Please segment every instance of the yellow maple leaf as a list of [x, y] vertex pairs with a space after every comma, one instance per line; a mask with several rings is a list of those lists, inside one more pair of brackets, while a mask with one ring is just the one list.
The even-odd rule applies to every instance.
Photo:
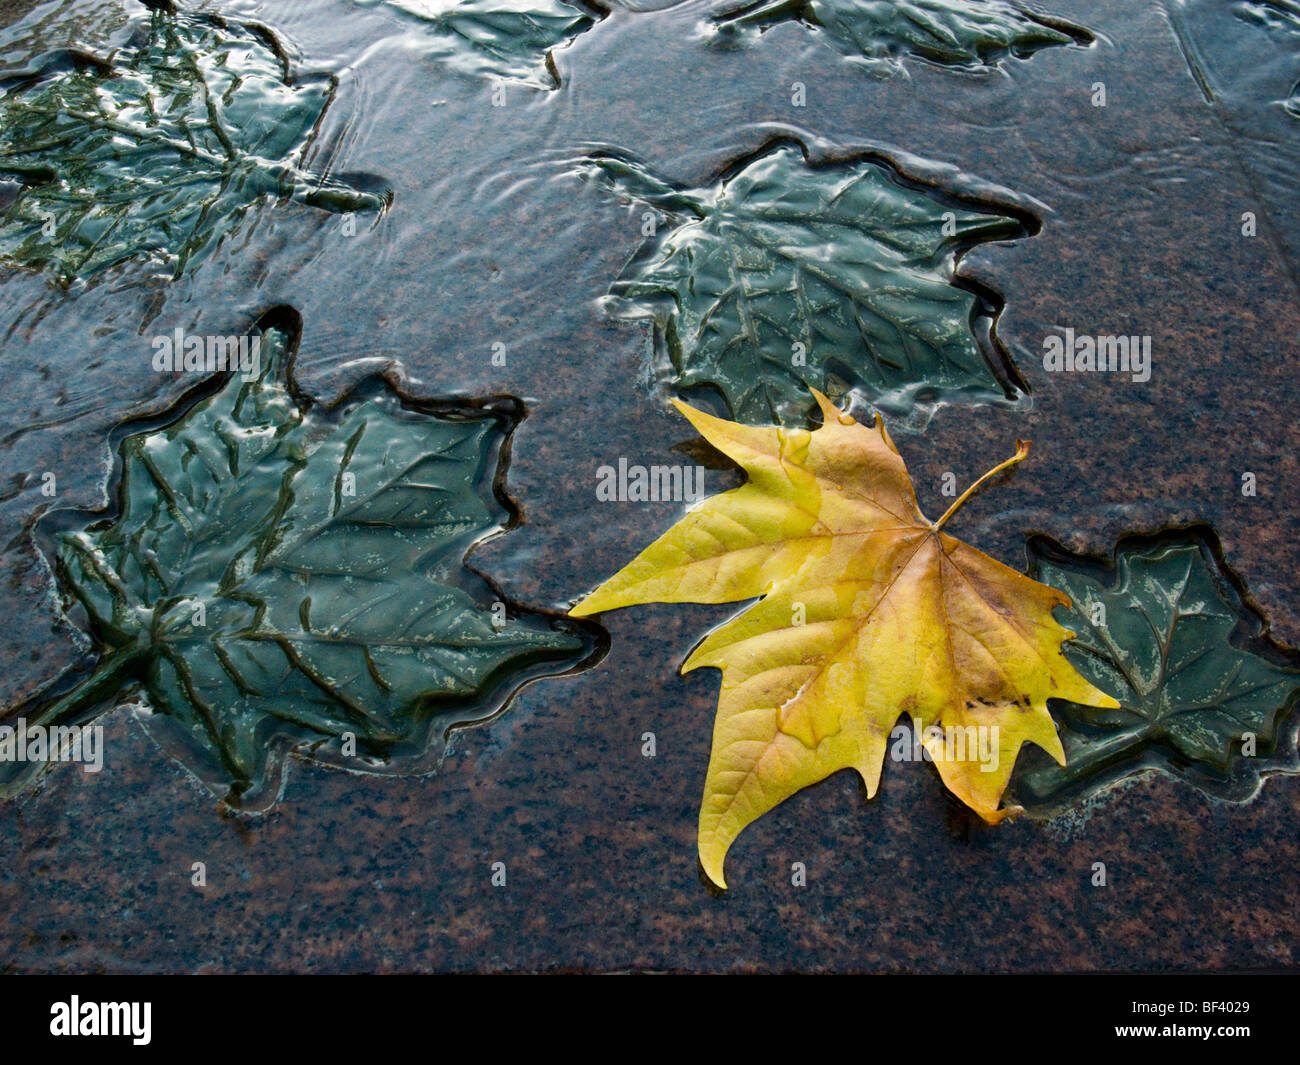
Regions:
[[1105, 708], [1119, 705], [1080, 676], [1061, 653], [1061, 642], [1074, 634], [1053, 619], [1052, 608], [1070, 603], [1065, 595], [1003, 565], [942, 531], [946, 522], [982, 483], [1027, 455], [1027, 443], [974, 484], [934, 523], [922, 516], [902, 458], [878, 418], [874, 429], [860, 424], [814, 390], [825, 421], [816, 431], [735, 424], [673, 401], [706, 440], [737, 462], [749, 476], [747, 484], [704, 501], [571, 611], [577, 616], [648, 602], [722, 603], [762, 596], [759, 602], [708, 636], [683, 665], [682, 673], [708, 665], [722, 670], [722, 684], [699, 823], [698, 851], [706, 875], [722, 888], [725, 852], [745, 827], [791, 795], [843, 768], [857, 769], [870, 797], [876, 793], [891, 730], [906, 711], [947, 787], [991, 824], [1019, 810], [998, 808], [1022, 742], [1033, 741], [1064, 765], [1064, 753], [1045, 701], [1053, 697]]

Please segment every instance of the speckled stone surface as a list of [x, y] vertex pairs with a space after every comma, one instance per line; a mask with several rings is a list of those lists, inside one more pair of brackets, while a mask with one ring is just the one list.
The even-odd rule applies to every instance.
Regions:
[[[646, 379], [644, 330], [606, 319], [598, 301], [639, 241], [640, 215], [573, 177], [572, 161], [593, 143], [628, 147], [674, 181], [699, 184], [776, 135], [886, 150], [911, 176], [1032, 210], [1044, 223], [1037, 236], [971, 251], [961, 270], [1006, 298], [998, 329], [1033, 393], [1028, 409], [942, 408], [923, 433], [896, 433], [925, 509], [938, 514], [945, 471], [964, 484], [1032, 438], [1031, 460], [966, 506], [949, 531], [1019, 568], [1027, 533], [1046, 532], [1072, 549], [1107, 552], [1118, 534], [1195, 520], [1209, 522], [1281, 640], [1300, 644], [1300, 537], [1296, 537], [1300, 302], [1264, 187], [1249, 179], [1259, 148], [1205, 103], [1159, 5], [1051, 0], [1044, 6], [1097, 32], [1092, 49], [1050, 49], [986, 75], [911, 65], [908, 75], [871, 76], [788, 23], [740, 51], [711, 52], [693, 36], [700, 4], [647, 14], [621, 10], [558, 57], [566, 87], [549, 95], [511, 88], [498, 109], [484, 83], [442, 75], [390, 36], [408, 28], [340, 5], [257, 4], [255, 15], [293, 39], [306, 65], [347, 71], [321, 143], [343, 169], [384, 174], [396, 196], [382, 226], [345, 239], [306, 207], [279, 206], [193, 278], [168, 289], [128, 274], [64, 295], [28, 274], [0, 279], [0, 538], [9, 623], [0, 632], [0, 695], [8, 706], [74, 663], [79, 652], [25, 531], [52, 502], [39, 496], [40, 471], [57, 470], [63, 507], [102, 502], [110, 429], [128, 415], [162, 409], [185, 385], [147, 372], [148, 337], [174, 326], [226, 334], [282, 301], [302, 311], [301, 384], [327, 398], [367, 371], [387, 368], [421, 395], [515, 393], [531, 407], [514, 440], [509, 485], [526, 521], [471, 558], [514, 600], [562, 608], [611, 573], [680, 514], [675, 505], [596, 502], [596, 467], [615, 461], [674, 462], [692, 434]], [[716, 672], [676, 673], [693, 644], [732, 608], [655, 606], [608, 614], [610, 655], [587, 674], [530, 684], [496, 721], [458, 734], [441, 772], [425, 779], [374, 778], [297, 764], [278, 807], [260, 819], [234, 819], [150, 743], [128, 708], [106, 716], [107, 765], [97, 776], [59, 765], [36, 793], [0, 806], [0, 969], [17, 971], [662, 970], [1076, 971], [1295, 968], [1300, 961], [1300, 778], [1272, 778], [1249, 804], [1221, 804], [1165, 777], [1143, 777], [1067, 822], [973, 826], [926, 765], [887, 763], [880, 792], [869, 804], [847, 771], [799, 794], [748, 829], [731, 849], [725, 896], [704, 886], [693, 840], [716, 700]], [[1042, 338], [1065, 329], [1151, 335], [1152, 380], [1043, 372]], [[111, 38], [120, 6], [89, 3], [78, 39]], [[808, 107], [790, 107], [791, 82], [806, 84]], [[1262, 234], [1243, 237], [1240, 216], [1256, 212]], [[791, 862], [807, 864], [807, 887], [791, 886]], [[1258, 496], [1240, 495], [1244, 471], [1257, 474]], [[507, 344], [506, 367], [490, 365], [493, 342]], [[656, 733], [657, 757], [640, 755], [645, 731]], [[190, 885], [195, 861], [206, 863], [207, 886]], [[1095, 862], [1105, 862], [1108, 886], [1091, 886]], [[1096, 82], [1107, 84], [1107, 107], [1090, 103]], [[489, 882], [496, 861], [506, 864], [506, 886]], [[735, 482], [710, 470], [709, 490]]]

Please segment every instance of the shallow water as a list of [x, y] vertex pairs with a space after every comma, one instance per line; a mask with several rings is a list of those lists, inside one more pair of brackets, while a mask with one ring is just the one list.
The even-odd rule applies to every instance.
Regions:
[[[1158, 5], [1052, 0], [1046, 7], [1097, 35], [1092, 46], [1054, 47], [977, 72], [906, 60], [901, 69], [864, 70], [798, 23], [781, 23], [738, 49], [713, 48], [700, 36], [701, 2], [643, 11], [621, 6], [556, 54], [558, 91], [508, 83], [498, 108], [491, 80], [450, 71], [429, 57], [419, 23], [372, 6], [316, 0], [196, 6], [274, 27], [301, 70], [334, 72], [339, 84], [306, 164], [319, 172], [377, 174], [392, 191], [391, 209], [346, 235], [340, 217], [291, 201], [249, 215], [237, 235], [185, 277], [165, 282], [127, 264], [65, 292], [45, 276], [9, 270], [0, 282], [0, 539], [11, 612], [26, 621], [3, 632], [5, 706], [27, 695], [78, 659], [28, 531], [47, 508], [40, 473], [57, 470], [60, 507], [104, 506], [111, 430], [125, 419], [166, 408], [189, 384], [148, 373], [151, 337], [172, 331], [236, 334], [273, 304], [293, 305], [305, 322], [297, 369], [304, 390], [327, 401], [377, 369], [420, 397], [517, 395], [529, 410], [514, 436], [508, 485], [525, 522], [476, 550], [475, 563], [514, 601], [563, 610], [678, 517], [679, 505], [597, 502], [596, 468], [615, 461], [674, 462], [694, 434], [669, 408], [648, 360], [649, 327], [608, 316], [604, 296], [642, 242], [640, 210], [581, 178], [579, 162], [596, 148], [629, 152], [677, 186], [699, 187], [774, 138], [797, 139], [815, 159], [872, 149], [913, 181], [1027, 212], [1042, 223], [1038, 234], [970, 250], [960, 271], [1005, 300], [997, 331], [1030, 391], [1017, 407], [940, 406], [927, 425], [891, 422], [924, 506], [937, 514], [944, 472], [965, 483], [1032, 437], [1030, 462], [965, 508], [956, 535], [1023, 569], [1027, 533], [1044, 532], [1072, 549], [1107, 554], [1119, 534], [1207, 521], [1280, 639], [1300, 643], [1300, 544], [1291, 534], [1300, 435], [1288, 402], [1300, 392], [1295, 155], [1300, 123], [1283, 110], [1300, 48], [1205, 1], [1169, 14]], [[936, 776], [923, 766], [890, 764], [871, 804], [846, 773], [801, 794], [750, 828], [732, 849], [727, 896], [713, 899], [696, 878], [693, 832], [716, 695], [715, 674], [676, 675], [689, 648], [729, 608], [653, 607], [610, 614], [611, 654], [590, 673], [532, 684], [491, 725], [459, 734], [439, 775], [396, 783], [297, 765], [278, 808], [257, 821], [227, 820], [123, 710], [107, 719], [110, 760], [97, 776], [59, 766], [38, 793], [0, 811], [11, 826], [0, 849], [1, 964], [14, 969], [548, 968], [1073, 969], [1295, 965], [1300, 918], [1274, 901], [1298, 886], [1295, 779], [1274, 779], [1246, 806], [1212, 802], [1187, 785], [1147, 775], [1068, 838], [1028, 821], [986, 832], [950, 811]], [[0, 35], [6, 71], [55, 46], [103, 51], [126, 37], [132, 4], [101, 2], [38, 4]], [[1042, 338], [1063, 329], [1152, 336], [1152, 380], [1044, 372]], [[1105, 894], [1088, 886], [1095, 860], [1118, 870]], [[489, 862], [511, 865], [509, 889], [489, 889]], [[192, 861], [208, 862], [209, 888], [189, 887]], [[790, 862], [808, 863], [809, 888], [790, 887]], [[732, 473], [708, 471], [709, 492], [734, 483]], [[1258, 474], [1258, 496], [1241, 496], [1242, 472]], [[658, 735], [657, 758], [639, 754], [646, 730]], [[1245, 211], [1259, 216], [1259, 236], [1241, 235]], [[792, 83], [805, 85], [806, 107], [791, 106]]]

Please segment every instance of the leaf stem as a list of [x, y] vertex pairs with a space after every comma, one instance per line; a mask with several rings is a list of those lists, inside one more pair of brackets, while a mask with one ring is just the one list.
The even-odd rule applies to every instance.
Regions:
[[[140, 653], [136, 648], [128, 647], [111, 653], [101, 660], [92, 673], [64, 694], [51, 700], [45, 700], [39, 695], [18, 708], [18, 712], [5, 716], [4, 723], [11, 726], [20, 718], [25, 718], [28, 728], [39, 725], [47, 728], [57, 724], [80, 725], [91, 720], [114, 699], [133, 676], [138, 665]], [[48, 762], [21, 763], [0, 764], [0, 799], [10, 799], [21, 793], [47, 768]]]
[[1002, 471], [1022, 461], [1027, 457], [1029, 448], [1029, 441], [1017, 440], [1017, 450], [1013, 456], [997, 465], [988, 471], [975, 482], [958, 498], [952, 504], [938, 520], [931, 525], [931, 532], [938, 532], [961, 506], [987, 482]]
[[113, 652], [103, 658], [89, 675], [67, 692], [51, 701], [35, 700], [36, 715], [28, 719], [28, 725], [70, 722], [115, 698], [131, 674], [140, 657], [138, 649], [131, 647]]
[[627, 160], [611, 155], [599, 155], [588, 159], [589, 165], [602, 174], [615, 191], [629, 198], [674, 214], [690, 214], [702, 219], [708, 212], [699, 196], [677, 188], [632, 164]]

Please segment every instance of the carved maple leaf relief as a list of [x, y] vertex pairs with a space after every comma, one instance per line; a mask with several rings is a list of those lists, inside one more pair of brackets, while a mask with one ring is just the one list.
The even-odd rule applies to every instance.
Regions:
[[0, 257], [18, 266], [51, 270], [63, 284], [90, 277], [118, 263], [139, 258], [174, 278], [193, 268], [239, 226], [249, 209], [289, 198], [330, 212], [380, 212], [388, 199], [378, 179], [357, 177], [368, 189], [308, 172], [300, 168], [336, 88], [332, 76], [293, 76], [282, 45], [268, 28], [215, 16], [151, 11], [130, 43], [106, 59], [62, 49], [39, 58], [31, 73], [10, 77], [0, 84], [0, 175], [16, 185], [0, 218]]
[[[570, 670], [593, 650], [587, 632], [504, 602], [463, 564], [474, 544], [509, 527], [512, 515], [493, 489], [501, 447], [519, 411], [457, 403], [415, 407], [375, 381], [327, 411], [300, 397], [290, 372], [296, 334], [283, 315], [271, 317], [257, 337], [260, 368], [249, 380], [238, 374], [165, 426], [128, 435], [120, 446], [121, 473], [114, 512], [73, 521], [61, 514], [53, 544], [61, 583], [84, 613], [100, 654], [95, 669], [9, 715], [46, 728], [83, 722], [123, 698], [139, 697], [152, 713], [141, 720], [213, 788], [229, 788], [228, 803], [248, 807], [275, 801], [279, 763], [286, 750], [355, 769], [424, 772], [437, 764], [449, 727], [490, 717], [524, 679]], [[1, 764], [4, 795], [25, 787], [35, 769]]]

